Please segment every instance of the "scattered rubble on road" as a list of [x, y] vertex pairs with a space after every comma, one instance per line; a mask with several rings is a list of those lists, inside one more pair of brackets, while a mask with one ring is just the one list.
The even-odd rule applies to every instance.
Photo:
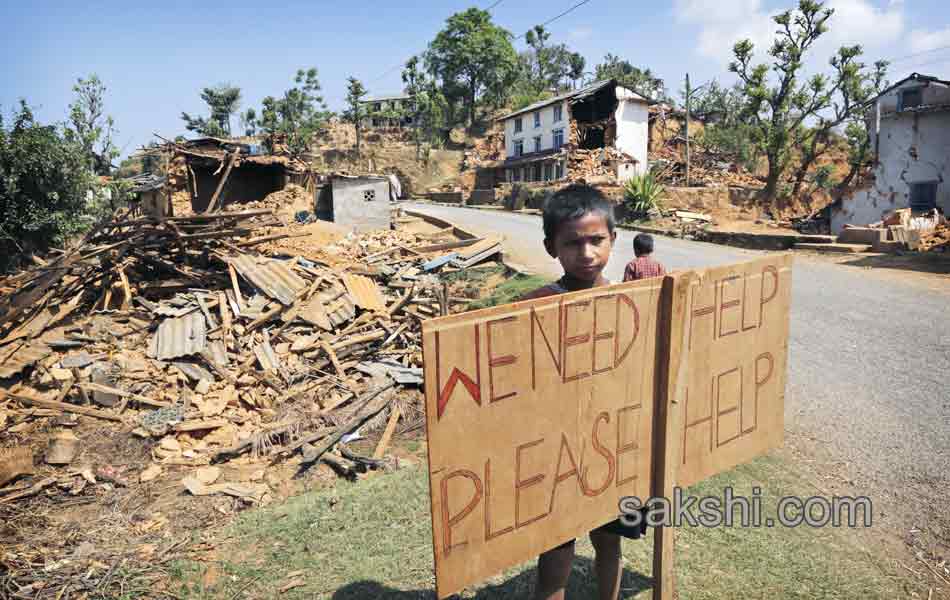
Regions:
[[909, 250], [919, 252], [950, 252], [950, 227], [946, 218], [936, 210], [915, 214], [909, 207], [894, 211], [878, 222], [862, 227], [846, 225], [840, 237], [853, 238], [864, 236], [867, 242], [871, 244], [875, 251], [890, 251]]

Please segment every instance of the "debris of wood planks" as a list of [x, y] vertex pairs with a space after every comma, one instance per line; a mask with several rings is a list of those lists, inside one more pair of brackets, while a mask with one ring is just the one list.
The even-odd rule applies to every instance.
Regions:
[[[498, 254], [500, 237], [457, 239], [455, 227], [441, 227], [437, 235], [391, 230], [352, 234], [308, 249], [306, 224], [282, 223], [274, 210], [232, 210], [227, 205], [210, 213], [157, 220], [120, 213], [85, 236], [76, 246], [39, 260], [28, 269], [0, 280], [0, 376], [13, 380], [0, 387], [0, 431], [34, 437], [33, 450], [41, 457], [37, 465], [29, 448], [13, 459], [0, 453], [0, 478], [17, 483], [0, 501], [29, 503], [32, 495], [80, 494], [83, 485], [97, 486], [111, 480], [69, 470], [94, 448], [85, 441], [119, 440], [146, 445], [147, 463], [112, 478], [129, 486], [165, 484], [177, 471], [170, 466], [204, 466], [214, 461], [227, 470], [247, 460], [285, 461], [298, 466], [321, 461], [349, 477], [378, 467], [400, 424], [409, 429], [422, 424], [420, 320], [466, 303], [450, 298], [444, 274], [458, 271], [454, 261], [480, 261]], [[194, 474], [185, 488], [195, 495], [226, 495], [265, 504], [270, 486], [220, 477], [213, 481]], [[362, 457], [341, 443], [357, 431], [383, 431], [373, 457]], [[462, 280], [452, 293], [478, 295]]]

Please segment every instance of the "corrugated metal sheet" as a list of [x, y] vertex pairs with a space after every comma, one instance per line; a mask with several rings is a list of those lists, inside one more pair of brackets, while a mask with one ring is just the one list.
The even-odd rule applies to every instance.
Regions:
[[386, 307], [385, 298], [376, 283], [371, 279], [364, 276], [352, 274], [344, 274], [342, 278], [348, 292], [352, 297], [356, 305], [365, 309], [380, 312], [386, 312]]
[[240, 255], [236, 257], [229, 258], [229, 262], [233, 265], [241, 276], [265, 294], [287, 306], [293, 303], [298, 293], [307, 287], [307, 282], [292, 271], [287, 264], [280, 261], [247, 255]]
[[199, 311], [175, 318], [167, 318], [161, 323], [150, 341], [148, 355], [159, 360], [166, 360], [183, 356], [199, 353], [207, 347], [205, 316]]
[[349, 294], [344, 293], [340, 296], [339, 291], [329, 290], [316, 295], [323, 304], [324, 310], [332, 326], [337, 327], [353, 319], [356, 314], [356, 306]]
[[266, 371], [276, 370], [280, 367], [280, 363], [269, 341], [265, 340], [264, 342], [254, 347], [254, 353], [258, 360], [262, 368]]
[[38, 342], [34, 342], [26, 345], [15, 343], [0, 350], [5, 358], [2, 364], [0, 364], [0, 378], [8, 378], [20, 372], [27, 367], [32, 365], [50, 355], [52, 351], [45, 343]]

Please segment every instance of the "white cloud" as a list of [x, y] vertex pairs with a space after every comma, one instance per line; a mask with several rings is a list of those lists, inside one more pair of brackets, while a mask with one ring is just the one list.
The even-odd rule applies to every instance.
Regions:
[[578, 41], [585, 40], [591, 37], [593, 33], [593, 29], [588, 26], [582, 26], [571, 29], [568, 33], [569, 38], [573, 41]]
[[[732, 46], [741, 39], [751, 39], [758, 55], [761, 60], [773, 40], [778, 26], [772, 20], [772, 16], [793, 7], [795, 3], [783, 1], [780, 5], [766, 7], [761, 0], [676, 0], [673, 12], [680, 22], [698, 26], [699, 30], [695, 50], [700, 55], [724, 65], [732, 59]], [[828, 0], [826, 5], [835, 11], [829, 23], [829, 31], [817, 42], [813, 57], [828, 57], [838, 46], [860, 44], [866, 49], [883, 47], [899, 39], [905, 29], [903, 4], [901, 0], [892, 1], [887, 6], [879, 6], [872, 0]]]
[[909, 48], [914, 53], [925, 52], [939, 48], [950, 46], [950, 26], [944, 29], [935, 31], [927, 31], [920, 29], [916, 29], [910, 32], [909, 37]]

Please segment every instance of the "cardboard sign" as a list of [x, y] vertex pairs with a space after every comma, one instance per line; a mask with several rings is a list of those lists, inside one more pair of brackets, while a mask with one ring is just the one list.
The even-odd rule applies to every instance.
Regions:
[[430, 486], [437, 593], [441, 599], [617, 518], [622, 496], [656, 496], [655, 486], [688, 485], [747, 460], [781, 443], [791, 275], [789, 257], [777, 256], [736, 265], [589, 290], [424, 321], [422, 325]]
[[779, 255], [739, 264], [698, 271], [693, 281], [689, 301], [686, 349], [688, 378], [681, 418], [680, 457], [676, 480], [677, 485], [685, 487], [745, 462], [782, 444], [784, 428], [784, 395], [787, 363], [791, 282], [791, 256]]
[[443, 597], [541, 553], [618, 517], [620, 497], [649, 495], [658, 314], [662, 278], [518, 303], [423, 322], [426, 403], [434, 546], [438, 596]]

